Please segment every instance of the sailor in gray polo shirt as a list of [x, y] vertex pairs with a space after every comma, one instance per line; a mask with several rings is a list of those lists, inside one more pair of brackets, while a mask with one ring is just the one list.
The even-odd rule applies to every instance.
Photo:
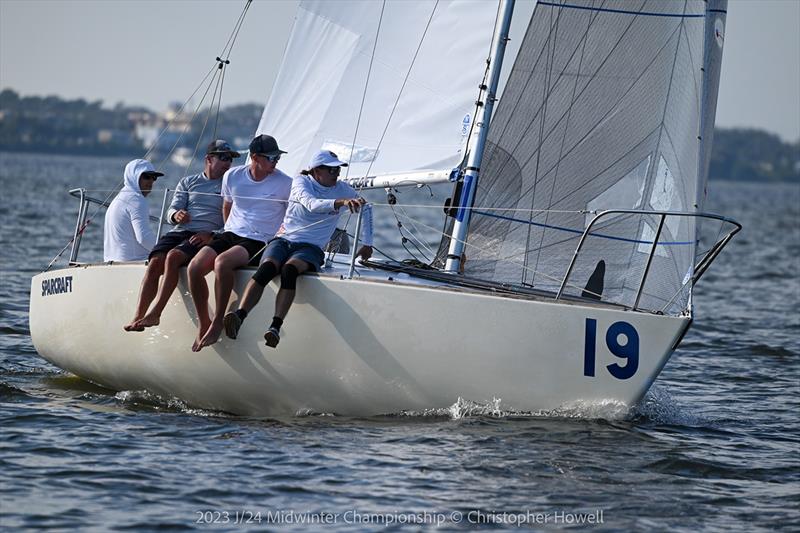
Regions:
[[[233, 159], [240, 156], [225, 140], [215, 140], [208, 145], [204, 162], [204, 173], [185, 177], [179, 182], [167, 215], [167, 221], [176, 225], [173, 229], [161, 237], [149, 254], [149, 261], [142, 284], [138, 303], [133, 320], [123, 328], [127, 331], [141, 331], [147, 327], [160, 324], [160, 316], [177, 284], [180, 268], [186, 265], [212, 237], [212, 233], [222, 228], [223, 224], [221, 189], [223, 175], [230, 168]], [[154, 298], [156, 303], [147, 311]], [[160, 287], [158, 283], [162, 273], [163, 277]]]

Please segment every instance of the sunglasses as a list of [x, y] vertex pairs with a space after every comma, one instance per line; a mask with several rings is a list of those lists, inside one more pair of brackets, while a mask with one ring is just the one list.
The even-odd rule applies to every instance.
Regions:
[[217, 155], [217, 157], [220, 161], [225, 162], [231, 162], [233, 161], [233, 157], [231, 155], [227, 154], [221, 154]]
[[337, 166], [333, 167], [325, 167], [330, 175], [335, 176], [336, 176], [340, 175], [341, 169], [341, 167]]
[[256, 154], [252, 154], [252, 155], [265, 158], [266, 159], [270, 162], [271, 162], [275, 163], [279, 161], [281, 157], [280, 155], [274, 155]]
[[158, 176], [151, 174], [143, 174], [140, 176], [144, 179], [155, 181], [157, 180]]

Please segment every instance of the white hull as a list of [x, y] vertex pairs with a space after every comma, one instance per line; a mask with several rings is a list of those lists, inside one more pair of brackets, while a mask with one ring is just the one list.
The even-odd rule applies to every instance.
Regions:
[[[264, 298], [244, 323], [238, 340], [223, 339], [195, 354], [190, 349], [197, 332], [193, 306], [187, 293], [184, 273], [159, 325], [140, 333], [122, 331], [132, 316], [145, 266], [140, 263], [75, 267], [36, 275], [31, 282], [30, 326], [34, 347], [46, 360], [83, 378], [115, 390], [146, 390], [161, 395], [178, 397], [195, 406], [248, 415], [293, 414], [303, 410], [351, 415], [368, 415], [451, 406], [460, 398], [482, 403], [500, 398], [504, 409], [538, 412], [581, 402], [616, 401], [630, 406], [640, 400], [664, 365], [690, 319], [626, 311], [599, 305], [509, 298], [395, 280], [404, 277], [380, 272], [350, 280], [327, 274], [299, 278], [298, 295], [286, 321], [278, 349], [265, 347], [262, 332], [273, 312], [274, 283], [265, 291]], [[639, 339], [638, 370], [628, 379], [615, 378], [606, 368], [613, 362], [625, 367], [626, 361], [613, 355], [606, 345], [606, 330], [620, 320], [634, 327]], [[595, 377], [584, 375], [587, 318], [596, 320]], [[252, 271], [239, 271], [231, 304], [235, 303]], [[69, 276], [71, 281], [51, 282]]]

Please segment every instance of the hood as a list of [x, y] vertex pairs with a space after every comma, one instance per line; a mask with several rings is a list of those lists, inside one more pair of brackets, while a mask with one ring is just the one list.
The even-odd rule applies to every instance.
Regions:
[[144, 159], [136, 159], [131, 161], [126, 165], [124, 173], [124, 189], [132, 190], [136, 193], [141, 194], [141, 190], [139, 184], [139, 178], [142, 173], [147, 172], [156, 172], [155, 167], [148, 161]]

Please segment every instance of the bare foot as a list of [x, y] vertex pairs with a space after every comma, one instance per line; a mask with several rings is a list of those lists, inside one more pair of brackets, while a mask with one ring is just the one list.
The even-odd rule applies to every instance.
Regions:
[[206, 333], [211, 325], [211, 319], [207, 316], [204, 318], [198, 317], [197, 332], [197, 338], [194, 339], [194, 343], [192, 345], [192, 352], [199, 352], [203, 345], [201, 342]]
[[148, 327], [158, 326], [160, 323], [160, 315], [148, 314], [141, 319], [135, 322], [134, 325], [137, 327], [147, 328]]
[[199, 352], [202, 347], [201, 341], [200, 337], [197, 337], [194, 342], [192, 346], [192, 351], [195, 352]]
[[137, 318], [134, 318], [130, 323], [124, 326], [123, 327], [124, 330], [128, 332], [135, 331], [139, 332], [144, 331], [144, 327], [143, 326], [139, 326], [138, 323], [141, 320]]
[[197, 351], [201, 349], [206, 346], [210, 346], [218, 341], [222, 331], [224, 325], [213, 322], [203, 337], [200, 341], [200, 345]]

